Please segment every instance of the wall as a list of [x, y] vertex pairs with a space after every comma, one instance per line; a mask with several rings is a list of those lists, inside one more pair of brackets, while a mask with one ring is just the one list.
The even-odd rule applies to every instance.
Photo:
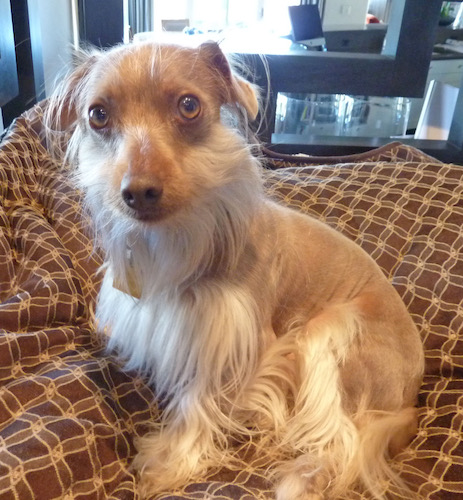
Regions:
[[366, 16], [368, 7], [368, 0], [325, 0], [323, 16], [323, 24], [324, 28], [334, 26], [361, 26], [365, 25]]
[[368, 9], [369, 13], [374, 15], [383, 22], [387, 23], [389, 18], [389, 13], [391, 5], [391, 0], [369, 0], [369, 4]]
[[3, 125], [7, 126], [19, 115], [39, 100], [49, 95], [58, 76], [71, 61], [73, 41], [72, 16], [72, 0], [15, 0], [10, 4], [12, 14], [16, 62], [18, 73], [19, 94], [7, 102], [0, 111], [2, 115]]
[[49, 95], [56, 79], [63, 69], [70, 64], [72, 56], [73, 33], [72, 24], [72, 11], [71, 0], [28, 0], [29, 19], [35, 21], [30, 23], [31, 29], [31, 40], [33, 40], [33, 59], [37, 93], [41, 98]]

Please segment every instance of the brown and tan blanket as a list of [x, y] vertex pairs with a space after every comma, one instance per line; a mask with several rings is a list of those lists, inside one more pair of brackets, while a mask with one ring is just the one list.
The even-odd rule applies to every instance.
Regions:
[[[136, 499], [136, 481], [129, 466], [135, 454], [134, 437], [145, 432], [157, 414], [152, 390], [134, 373], [125, 372], [116, 357], [105, 353], [101, 339], [95, 333], [91, 318], [100, 279], [98, 269], [102, 258], [93, 248], [89, 219], [83, 214], [80, 195], [75, 189], [68, 168], [46, 149], [42, 129], [42, 107], [38, 105], [15, 122], [0, 145], [0, 500], [93, 499]], [[296, 209], [317, 216], [355, 240], [374, 257], [403, 298], [421, 332], [426, 352], [426, 375], [419, 398], [420, 424], [418, 435], [409, 448], [396, 459], [395, 466], [417, 487], [419, 499], [463, 499], [463, 167], [444, 164], [414, 149], [396, 143], [355, 157], [329, 158], [275, 157], [268, 153], [263, 173], [269, 195]], [[158, 495], [157, 499], [206, 499], [273, 500], [272, 486], [265, 479], [266, 464], [243, 454], [243, 464], [235, 470], [216, 469], [201, 482], [186, 485], [178, 491]], [[362, 499], [360, 495], [352, 493], [345, 500]]]

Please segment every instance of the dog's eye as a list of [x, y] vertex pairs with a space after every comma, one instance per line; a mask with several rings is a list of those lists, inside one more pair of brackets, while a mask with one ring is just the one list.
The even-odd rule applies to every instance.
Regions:
[[99, 105], [95, 105], [90, 108], [88, 113], [90, 126], [94, 129], [98, 130], [102, 129], [108, 125], [109, 119], [109, 115], [107, 111], [103, 106]]
[[192, 120], [198, 117], [201, 111], [201, 106], [199, 100], [195, 96], [189, 95], [181, 97], [178, 103], [178, 108], [180, 113], [182, 117], [188, 120]]

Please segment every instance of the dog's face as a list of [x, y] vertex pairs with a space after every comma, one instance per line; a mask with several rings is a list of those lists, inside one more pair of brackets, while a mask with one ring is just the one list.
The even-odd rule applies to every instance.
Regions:
[[126, 217], [148, 223], [158, 222], [182, 210], [186, 210], [211, 190], [225, 182], [232, 173], [231, 161], [236, 161], [237, 150], [245, 150], [236, 133], [221, 123], [221, 110], [224, 105], [239, 106], [245, 109], [250, 118], [254, 120], [258, 109], [256, 96], [251, 85], [233, 74], [226, 59], [216, 44], [206, 43], [195, 49], [147, 44], [119, 47], [107, 52], [90, 55], [77, 69], [66, 84], [68, 99], [75, 109], [77, 128], [73, 144], [83, 187], [98, 194], [94, 201]]

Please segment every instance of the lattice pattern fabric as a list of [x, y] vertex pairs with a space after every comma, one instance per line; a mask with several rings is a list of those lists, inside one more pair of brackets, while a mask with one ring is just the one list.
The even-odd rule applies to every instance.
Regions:
[[[135, 454], [134, 437], [143, 434], [157, 414], [152, 391], [136, 374], [125, 372], [115, 357], [104, 353], [103, 346], [92, 325], [92, 312], [101, 277], [97, 272], [102, 257], [93, 248], [89, 220], [82, 211], [80, 194], [74, 189], [70, 171], [46, 147], [41, 125], [42, 109], [39, 104], [11, 127], [0, 149], [0, 499], [136, 499], [136, 480], [129, 466]], [[411, 446], [396, 459], [395, 466], [418, 488], [419, 499], [463, 499], [463, 167], [440, 163], [416, 150], [396, 143], [378, 150], [345, 158], [280, 157], [267, 152], [263, 174], [269, 195], [290, 206], [326, 221], [359, 243], [376, 260], [402, 296], [420, 330], [426, 350], [426, 376], [420, 395], [420, 429]], [[157, 497], [164, 500], [185, 499], [274, 499], [271, 484], [264, 479], [267, 463], [246, 452], [239, 467], [233, 470], [217, 469], [201, 481]], [[364, 498], [352, 491], [345, 500]], [[57, 137], [59, 149], [65, 147], [66, 139]]]

